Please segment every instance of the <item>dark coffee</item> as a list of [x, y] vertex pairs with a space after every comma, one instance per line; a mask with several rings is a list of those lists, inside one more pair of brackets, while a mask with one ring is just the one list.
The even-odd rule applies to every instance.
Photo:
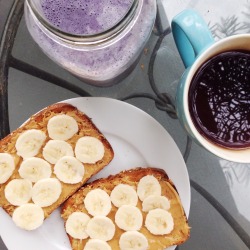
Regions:
[[228, 52], [224, 52], [215, 56], [203, 64], [198, 70], [191, 83], [188, 99], [189, 105], [189, 111], [194, 124], [196, 128], [204, 137], [213, 142], [227, 148], [238, 149], [248, 147], [250, 147], [250, 53], [246, 51], [230, 51]]

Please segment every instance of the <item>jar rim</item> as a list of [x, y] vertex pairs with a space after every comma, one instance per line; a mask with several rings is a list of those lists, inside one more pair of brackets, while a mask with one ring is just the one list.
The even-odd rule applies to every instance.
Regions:
[[36, 17], [41, 24], [45, 27], [51, 32], [62, 39], [65, 40], [73, 42], [79, 42], [88, 44], [88, 45], [100, 43], [110, 39], [122, 32], [133, 19], [135, 15], [137, 8], [139, 4], [139, 0], [134, 0], [129, 9], [122, 19], [113, 26], [106, 30], [102, 32], [98, 33], [85, 35], [79, 34], [74, 34], [66, 32], [56, 27], [49, 22], [42, 16], [34, 5], [32, 0], [26, 0], [27, 5]]

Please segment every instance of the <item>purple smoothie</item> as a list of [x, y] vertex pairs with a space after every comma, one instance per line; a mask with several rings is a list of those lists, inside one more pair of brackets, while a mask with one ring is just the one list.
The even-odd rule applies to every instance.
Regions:
[[[25, 18], [28, 29], [33, 38], [47, 56], [64, 68], [79, 78], [88, 83], [98, 86], [109, 86], [124, 79], [135, 66], [151, 33], [154, 23], [156, 15], [156, 0], [138, 0], [138, 2], [134, 7], [133, 0], [91, 0], [79, 0], [66, 2], [66, 0], [40, 0], [42, 4], [38, 8], [39, 13], [46, 14], [46, 20], [50, 19], [50, 23], [57, 25], [59, 31], [69, 32], [76, 34], [89, 35], [104, 31], [110, 28], [122, 19], [126, 13], [135, 10], [130, 21], [126, 23], [125, 27], [113, 36], [103, 41], [96, 39], [97, 43], [90, 44], [84, 43], [76, 39], [74, 35], [67, 34], [65, 40], [62, 32], [53, 33], [38, 18], [32, 8], [28, 3], [34, 0], [27, 0], [25, 6]], [[82, 16], [81, 11], [78, 12], [74, 4], [81, 4], [88, 4], [92, 9], [93, 13], [86, 16]], [[68, 5], [73, 5], [68, 11], [67, 7]], [[74, 14], [72, 14], [72, 8], [74, 9]], [[43, 5], [43, 9], [39, 8]], [[55, 13], [57, 9], [57, 16]]]
[[108, 30], [113, 27], [122, 20], [124, 16], [128, 13], [134, 1], [132, 0], [42, 0], [41, 4], [44, 15], [49, 23], [56, 27], [58, 29], [64, 32], [76, 35], [89, 35], [98, 34]]

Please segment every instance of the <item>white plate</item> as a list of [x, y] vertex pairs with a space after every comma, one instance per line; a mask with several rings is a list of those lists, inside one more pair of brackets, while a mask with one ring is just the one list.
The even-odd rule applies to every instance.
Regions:
[[[104, 169], [95, 176], [95, 179], [101, 177], [105, 177], [111, 174], [116, 174], [122, 170], [136, 167], [145, 166], [160, 168], [165, 170], [174, 183], [178, 191], [187, 216], [189, 215], [190, 203], [190, 184], [187, 169], [181, 154], [178, 148], [173, 140], [166, 130], [153, 118], [143, 111], [127, 103], [113, 99], [107, 98], [92, 97], [88, 98], [81, 97], [63, 101], [73, 105], [87, 114], [104, 134], [111, 144], [115, 152], [115, 156], [112, 162]], [[11, 250], [45, 250], [67, 250], [71, 249], [64, 228], [59, 209], [53, 212], [50, 218], [46, 219], [43, 225], [35, 231], [29, 232], [20, 229], [16, 227], [9, 216], [0, 208], [0, 234], [8, 249]], [[172, 250], [176, 247], [171, 247], [167, 250]]]

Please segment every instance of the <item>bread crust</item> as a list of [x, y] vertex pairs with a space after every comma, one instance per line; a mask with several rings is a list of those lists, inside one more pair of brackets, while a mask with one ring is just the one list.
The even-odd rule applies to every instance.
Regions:
[[[143, 176], [152, 175], [157, 178], [162, 188], [162, 195], [166, 196], [170, 201], [171, 205], [169, 211], [172, 215], [174, 220], [174, 229], [170, 234], [161, 236], [151, 234], [144, 225], [139, 232], [143, 233], [147, 237], [150, 250], [162, 250], [169, 246], [182, 244], [184, 242], [190, 237], [190, 228], [176, 188], [164, 170], [155, 168], [143, 168], [139, 167], [133, 169], [124, 171], [116, 175], [111, 175], [106, 178], [98, 179], [91, 183], [85, 185], [80, 189], [63, 204], [61, 212], [61, 215], [65, 222], [69, 216], [74, 212], [79, 211], [87, 213], [87, 211], [84, 206], [83, 201], [88, 192], [94, 189], [99, 188], [105, 190], [109, 195], [115, 186], [119, 184], [128, 184], [136, 188], [139, 181]], [[119, 250], [119, 240], [120, 236], [124, 231], [120, 229], [116, 225], [116, 233], [112, 240], [108, 242], [113, 250]], [[80, 240], [75, 239], [68, 235], [71, 246], [73, 250], [78, 250], [83, 249], [88, 239]], [[114, 219], [117, 208], [112, 205], [111, 211], [107, 216], [114, 221]], [[141, 211], [142, 203], [139, 199], [137, 206]], [[143, 221], [145, 221], [146, 213], [142, 211], [143, 217]]]
[[[16, 151], [15, 144], [18, 137], [21, 133], [29, 129], [38, 129], [44, 131], [47, 137], [42, 147], [50, 140], [47, 130], [47, 124], [50, 118], [59, 114], [67, 114], [74, 118], [77, 122], [80, 130], [71, 138], [66, 141], [74, 147], [75, 144], [78, 139], [83, 136], [92, 136], [97, 138], [102, 141], [105, 149], [104, 157], [101, 160], [94, 164], [84, 164], [85, 170], [84, 176], [81, 182], [76, 184], [66, 184], [62, 182], [62, 192], [58, 200], [50, 206], [43, 208], [46, 218], [68, 198], [80, 188], [88, 179], [108, 165], [113, 158], [114, 154], [112, 147], [104, 136], [87, 115], [82, 112], [72, 105], [65, 103], [57, 103], [47, 107], [39, 112], [30, 117], [30, 119], [21, 126], [0, 141], [0, 152], [10, 153], [14, 157], [16, 168], [14, 172], [7, 182], [3, 184], [0, 184], [0, 205], [11, 217], [16, 207], [10, 204], [6, 199], [4, 193], [5, 186], [12, 180], [20, 177], [18, 170], [20, 165], [23, 160], [22, 157], [18, 156]], [[43, 159], [42, 150], [35, 156]], [[54, 165], [51, 164], [52, 168], [52, 177], [56, 177], [53, 173]]]

